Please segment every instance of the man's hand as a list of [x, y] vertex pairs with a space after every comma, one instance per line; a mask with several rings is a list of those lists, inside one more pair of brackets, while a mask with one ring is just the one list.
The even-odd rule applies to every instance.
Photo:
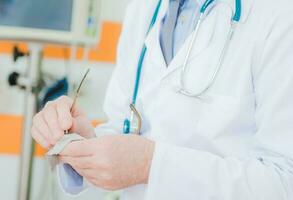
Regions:
[[147, 184], [155, 145], [153, 141], [134, 135], [114, 135], [112, 136], [106, 136], [98, 138], [74, 142], [68, 145], [60, 155], [59, 157], [60, 161], [70, 164], [76, 171], [94, 185], [101, 188], [109, 190], [116, 190], [139, 184]]
[[90, 122], [83, 112], [78, 109], [79, 108], [74, 107], [71, 114], [70, 112], [73, 101], [69, 97], [63, 96], [56, 100], [51, 102], [47, 103], [43, 110], [36, 114], [33, 120], [33, 124], [31, 132], [33, 138], [43, 147], [48, 149], [55, 145], [64, 135], [64, 131], [68, 130], [76, 133], [86, 138], [90, 138], [94, 137], [94, 129]]

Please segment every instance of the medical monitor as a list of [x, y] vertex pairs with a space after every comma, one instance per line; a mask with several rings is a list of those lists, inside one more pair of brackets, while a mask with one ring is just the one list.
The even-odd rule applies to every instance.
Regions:
[[96, 43], [98, 36], [100, 4], [100, 0], [0, 0], [0, 39], [46, 42], [66, 44], [92, 44]]

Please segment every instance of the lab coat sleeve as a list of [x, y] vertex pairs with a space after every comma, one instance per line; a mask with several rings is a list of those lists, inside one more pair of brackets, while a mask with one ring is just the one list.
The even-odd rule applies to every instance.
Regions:
[[255, 139], [256, 143], [251, 152], [251, 156], [245, 160], [234, 157], [221, 157], [211, 153], [158, 142], [156, 146], [149, 179], [147, 195], [147, 200], [176, 200], [180, 199], [189, 200], [199, 199], [204, 200], [293, 200], [293, 194], [293, 77], [293, 26], [292, 11], [283, 13], [272, 23], [271, 30], [261, 36], [263, 44], [258, 53], [258, 57], [252, 67], [256, 99], [256, 119], [257, 131], [255, 135]]

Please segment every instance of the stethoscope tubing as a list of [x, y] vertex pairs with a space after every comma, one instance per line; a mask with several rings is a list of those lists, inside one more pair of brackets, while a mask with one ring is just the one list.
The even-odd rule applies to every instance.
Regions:
[[[138, 62], [135, 82], [133, 95], [132, 100], [132, 105], [136, 106], [136, 101], [138, 93], [140, 83], [142, 68], [145, 57], [147, 50], [146, 44], [144, 43], [142, 48]], [[162, 2], [162, 0], [159, 0], [159, 2], [156, 8], [153, 16], [150, 23], [147, 33], [148, 34], [151, 30], [155, 24], [157, 20], [158, 14], [159, 16], [159, 12]]]
[[184, 60], [182, 69], [181, 74], [181, 81], [180, 79], [182, 89], [179, 90], [180, 93], [185, 94], [185, 89], [184, 91], [185, 85], [184, 78], [186, 70], [187, 70], [187, 66], [189, 58], [195, 42], [196, 41], [200, 26], [202, 22], [204, 13], [200, 13], [199, 19], [197, 23], [196, 24], [195, 30], [192, 35], [192, 37], [190, 43], [188, 47], [186, 56]]
[[[209, 7], [216, 0], [206, 0], [202, 6], [200, 10], [200, 16], [198, 21], [194, 32], [192, 36], [190, 44], [188, 47], [187, 54], [184, 60], [183, 67], [180, 78], [181, 88], [177, 91], [185, 96], [199, 98], [206, 92], [209, 90], [215, 81], [223, 63], [225, 57], [235, 30], [237, 22], [239, 22], [241, 17], [241, 13], [242, 9], [241, 0], [235, 0], [235, 6], [236, 6], [234, 15], [231, 21], [231, 27], [223, 48], [220, 55], [219, 61], [215, 70], [211, 78], [206, 87], [205, 87], [200, 91], [196, 93], [189, 92], [186, 88], [184, 80], [187, 69], [188, 70], [187, 66], [190, 55], [197, 38], [200, 27], [203, 20], [203, 17]], [[138, 121], [138, 127], [134, 128], [135, 129], [134, 133], [139, 134], [140, 132], [142, 121], [141, 117], [139, 113], [136, 109], [136, 101], [139, 89], [140, 81], [142, 70], [143, 64], [147, 50], [146, 44], [144, 43], [138, 62], [137, 70], [132, 101], [130, 105], [131, 113], [130, 120], [125, 119], [123, 128], [123, 132], [126, 134], [131, 133], [132, 123], [134, 119], [134, 116], [136, 116]], [[156, 23], [159, 12], [162, 2], [162, 0], [159, 0], [158, 4], [156, 8], [149, 27], [147, 35]]]
[[[208, 83], [203, 89], [198, 92], [193, 93], [188, 91], [185, 86], [185, 84], [184, 80], [187, 68], [187, 63], [188, 61], [189, 55], [188, 58], [187, 56], [185, 60], [187, 60], [186, 62], [184, 62], [183, 68], [181, 74], [180, 83], [181, 81], [181, 88], [177, 91], [180, 93], [186, 96], [195, 98], [199, 98], [205, 93], [209, 90], [215, 81], [220, 71], [221, 67], [223, 64], [224, 59], [229, 48], [230, 42], [232, 38], [237, 25], [237, 22], [233, 21], [231, 22], [231, 26], [228, 34], [225, 40], [225, 43], [220, 55], [219, 61], [217, 65], [216, 69], [213, 74], [212, 77]], [[194, 33], [195, 40], [198, 33], [198, 31], [197, 29]], [[192, 46], [190, 49], [189, 51], [193, 50], [192, 49]], [[190, 52], [187, 53], [190, 54]]]

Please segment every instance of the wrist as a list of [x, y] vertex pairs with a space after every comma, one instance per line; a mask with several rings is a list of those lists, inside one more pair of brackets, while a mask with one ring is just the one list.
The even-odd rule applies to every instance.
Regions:
[[90, 123], [86, 123], [88, 124], [82, 129], [84, 130], [82, 130], [80, 135], [86, 138], [87, 139], [92, 139], [96, 137], [95, 129]]
[[155, 149], [155, 142], [150, 140], [148, 140], [147, 143], [145, 153], [146, 151], [145, 156], [146, 154], [145, 159], [145, 163], [142, 175], [143, 175], [142, 180], [143, 180], [142, 183], [146, 184], [148, 183], [150, 171], [152, 163], [154, 151]]

